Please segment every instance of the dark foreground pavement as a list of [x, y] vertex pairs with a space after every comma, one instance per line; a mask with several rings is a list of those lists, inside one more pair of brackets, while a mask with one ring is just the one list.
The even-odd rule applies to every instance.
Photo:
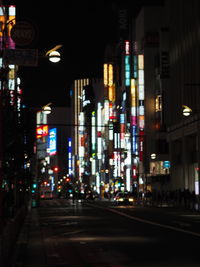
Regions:
[[[7, 261], [4, 265], [0, 265], [2, 267], [16, 267], [20, 266], [27, 267], [46, 267], [47, 263], [45, 257], [45, 252], [43, 240], [39, 222], [38, 209], [36, 208], [31, 208], [28, 212], [20, 231], [15, 247], [13, 251], [13, 255], [9, 257]], [[109, 202], [99, 201], [94, 201], [95, 205], [108, 206], [111, 204]], [[194, 212], [182, 209], [181, 213], [185, 214], [189, 212], [192, 214]], [[168, 209], [162, 208], [162, 212], [163, 211]], [[176, 210], [180, 212], [180, 209]], [[59, 266], [54, 266], [57, 267]]]
[[12, 257], [10, 257], [10, 263], [9, 260], [5, 266], [5, 267], [24, 266], [33, 266], [42, 267], [46, 266], [45, 261], [45, 255], [43, 245], [43, 241], [40, 229], [40, 225], [39, 225], [37, 208], [32, 208], [28, 213], [26, 217], [18, 237]]

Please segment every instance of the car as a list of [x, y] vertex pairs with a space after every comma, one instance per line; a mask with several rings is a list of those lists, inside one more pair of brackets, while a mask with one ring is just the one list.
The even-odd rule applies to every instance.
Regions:
[[41, 191], [40, 196], [40, 198], [44, 200], [48, 200], [53, 199], [53, 193], [50, 191]]
[[124, 191], [126, 192], [118, 192], [114, 197], [114, 204], [119, 205], [133, 205], [136, 201], [136, 199], [132, 193], [128, 192]]

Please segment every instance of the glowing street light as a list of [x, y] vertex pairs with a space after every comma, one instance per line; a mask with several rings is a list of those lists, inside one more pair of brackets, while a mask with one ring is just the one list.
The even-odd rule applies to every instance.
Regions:
[[54, 63], [56, 63], [60, 61], [61, 60], [60, 53], [57, 51], [52, 51], [49, 55], [49, 60]]
[[61, 60], [61, 56], [59, 52], [57, 50], [61, 47], [63, 46], [61, 45], [56, 45], [54, 48], [48, 51], [47, 51], [45, 55], [48, 56], [50, 61], [54, 63], [56, 63], [60, 61]]
[[190, 116], [192, 112], [192, 109], [189, 107], [185, 105], [182, 105], [183, 109], [183, 115], [186, 116]]
[[51, 113], [51, 107], [50, 106], [52, 103], [51, 102], [42, 107], [42, 111], [45, 112], [43, 113], [47, 115]]

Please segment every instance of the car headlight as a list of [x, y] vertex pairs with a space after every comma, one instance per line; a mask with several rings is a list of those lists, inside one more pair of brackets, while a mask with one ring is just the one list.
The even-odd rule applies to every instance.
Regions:
[[135, 200], [133, 198], [129, 198], [129, 201], [132, 202]]
[[125, 200], [123, 198], [119, 198], [120, 203], [121, 202]]

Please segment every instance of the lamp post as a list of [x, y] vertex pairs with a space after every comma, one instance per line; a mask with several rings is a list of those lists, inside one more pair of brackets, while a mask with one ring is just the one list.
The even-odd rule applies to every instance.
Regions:
[[[34, 190], [34, 195], [32, 195], [32, 206], [38, 206], [40, 202], [40, 187], [42, 180], [42, 171], [46, 176], [47, 168], [46, 160], [47, 153], [48, 131], [49, 133], [48, 127], [47, 116], [51, 113], [51, 109], [50, 105], [53, 103], [48, 103], [48, 104], [44, 106], [39, 110], [36, 113], [36, 145], [35, 166], [35, 176], [32, 183], [32, 188], [34, 184], [35, 186], [36, 184], [36, 193]], [[45, 169], [45, 171], [42, 170]]]
[[[195, 173], [195, 192], [197, 196], [198, 194], [198, 209], [200, 212], [200, 125], [199, 110], [192, 110], [189, 106], [183, 105], [182, 104], [183, 112], [183, 116], [188, 117], [192, 115], [196, 115], [194, 117], [194, 121], [196, 122], [197, 126], [196, 125], [197, 133], [197, 168], [195, 168], [197, 172], [197, 176]], [[188, 124], [189, 124], [193, 123], [193, 119], [192, 121], [189, 121]], [[183, 129], [184, 129], [185, 125], [182, 125]], [[185, 151], [184, 152], [185, 154]]]
[[[39, 155], [41, 152], [39, 147], [40, 145], [36, 134], [36, 149], [35, 168], [35, 176], [32, 182], [32, 187], [35, 186], [35, 190], [33, 190], [34, 194], [32, 194], [32, 206], [37, 206], [39, 205], [40, 197], [40, 189], [41, 177], [39, 177], [40, 172], [39, 169], [40, 156]], [[63, 45], [56, 45], [55, 47], [49, 50], [44, 54], [41, 55], [41, 57], [43, 57], [48, 58], [50, 62], [56, 63], [60, 61], [61, 60], [61, 56], [59, 52], [57, 50]], [[37, 114], [41, 121], [38, 121], [38, 117], [36, 120], [37, 120], [36, 126], [37, 124], [37, 126], [45, 124], [47, 125], [47, 121], [42, 121], [42, 118], [46, 116], [51, 113], [51, 107], [49, 106], [53, 103], [49, 103], [45, 105], [41, 108], [41, 109], [37, 111]], [[44, 137], [43, 135], [43, 138], [47, 138], [46, 136]], [[47, 143], [47, 140], [45, 140], [45, 143]], [[40, 130], [43, 131], [42, 127]], [[47, 127], [47, 132], [48, 130], [48, 125]], [[37, 127], [36, 130], [37, 132]]]

